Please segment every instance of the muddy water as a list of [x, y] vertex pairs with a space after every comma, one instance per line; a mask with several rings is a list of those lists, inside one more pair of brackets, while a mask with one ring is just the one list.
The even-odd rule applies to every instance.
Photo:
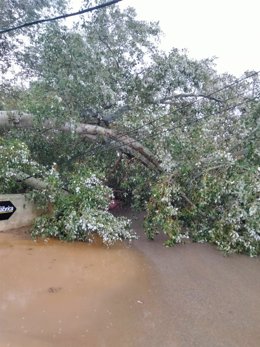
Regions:
[[149, 267], [146, 263], [143, 256], [134, 250], [122, 245], [109, 250], [98, 243], [90, 245], [80, 243], [68, 244], [56, 241], [42, 242], [35, 242], [21, 238], [11, 234], [0, 234], [0, 347], [31, 347], [68, 346], [72, 347], [89, 346], [143, 346], [143, 331], [149, 331], [153, 323], [150, 318], [151, 314], [149, 310], [155, 307], [149, 293]]
[[79, 243], [68, 244], [55, 241], [35, 243], [22, 233], [0, 233], [0, 347], [132, 347], [188, 347], [192, 346], [207, 347], [260, 347], [260, 260], [241, 256], [224, 257], [220, 252], [207, 245], [188, 245], [167, 249], [163, 247], [161, 238], [154, 242], [147, 241], [142, 235], [142, 216], [129, 213], [128, 217], [134, 217], [134, 226], [141, 236], [130, 248], [121, 244], [109, 250], [98, 242], [91, 245]]

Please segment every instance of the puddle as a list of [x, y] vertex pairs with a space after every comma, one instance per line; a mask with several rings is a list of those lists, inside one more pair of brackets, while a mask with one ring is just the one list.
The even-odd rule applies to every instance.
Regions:
[[72, 347], [91, 346], [134, 346], [143, 345], [143, 331], [148, 331], [153, 323], [150, 320], [150, 310], [154, 305], [149, 294], [149, 267], [145, 262], [143, 256], [135, 250], [122, 245], [108, 249], [100, 244], [89, 244], [78, 243], [68, 244], [53, 240], [47, 243], [21, 239], [17, 239], [14, 235], [1, 233], [0, 239], [0, 347], [51, 347], [68, 346]]

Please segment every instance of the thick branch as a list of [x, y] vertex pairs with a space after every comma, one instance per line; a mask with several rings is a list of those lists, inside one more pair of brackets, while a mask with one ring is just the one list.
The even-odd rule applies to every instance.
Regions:
[[37, 179], [33, 177], [27, 175], [23, 173], [17, 173], [16, 178], [17, 181], [20, 182], [24, 183], [27, 186], [34, 189], [41, 190], [45, 189], [48, 187], [47, 183], [39, 179]]
[[[96, 125], [84, 124], [80, 123], [74, 124], [68, 122], [61, 126], [55, 123], [55, 121], [46, 121], [42, 126], [42, 130], [53, 128], [61, 131], [68, 132], [74, 132], [80, 135], [90, 137], [94, 140], [95, 136], [107, 138], [112, 140], [117, 143], [134, 156], [146, 166], [152, 169], [155, 169], [162, 172], [159, 161], [155, 157], [150, 151], [140, 143], [134, 139], [126, 135], [122, 135], [118, 134], [114, 130], [101, 127]], [[15, 111], [0, 111], [0, 129], [23, 128], [34, 128], [34, 116], [26, 113]]]

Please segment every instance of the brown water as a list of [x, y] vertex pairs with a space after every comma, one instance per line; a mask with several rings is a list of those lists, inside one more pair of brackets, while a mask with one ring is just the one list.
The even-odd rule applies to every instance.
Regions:
[[69, 244], [53, 241], [36, 243], [29, 240], [19, 239], [11, 234], [0, 234], [0, 254], [1, 258], [0, 269], [0, 347], [22, 347], [69, 346], [115, 346], [115, 340], [118, 346], [131, 346], [142, 345], [142, 331], [150, 329], [149, 308], [155, 307], [149, 297], [149, 269], [143, 257], [136, 251], [125, 246], [119, 246], [109, 249], [99, 244], [88, 245], [80, 243]]
[[[91, 245], [79, 243], [68, 244], [52, 240], [48, 242], [32, 242], [22, 233], [0, 233], [0, 347], [113, 347], [142, 347], [187, 347], [191, 346], [210, 347], [242, 347], [260, 347], [260, 260], [240, 256], [226, 257], [208, 245], [188, 245], [169, 249], [163, 248], [161, 240], [152, 243], [142, 237], [130, 248], [122, 244], [109, 249], [97, 242]], [[135, 229], [141, 229], [141, 216], [134, 223]]]

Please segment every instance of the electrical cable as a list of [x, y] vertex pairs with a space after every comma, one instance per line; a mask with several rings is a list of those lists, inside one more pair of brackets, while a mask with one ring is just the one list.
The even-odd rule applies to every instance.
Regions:
[[62, 15], [50, 18], [46, 18], [37, 20], [30, 22], [24, 23], [20, 25], [13, 27], [0, 30], [0, 34], [4, 34], [9, 32], [27, 27], [38, 24], [40, 24], [66, 18], [83, 14], [89, 12], [90, 12], [107, 7], [122, 1], [123, 0], [112, 0], [105, 3], [86, 9], [81, 10], [77, 12]]
[[[137, 140], [133, 139], [133, 140], [129, 142], [126, 144], [120, 144], [122, 145], [117, 144], [114, 146], [109, 146], [105, 148], [104, 149], [104, 145], [100, 145], [101, 151], [100, 149], [99, 153], [103, 153], [108, 151], [109, 150], [119, 150], [123, 148], [125, 150], [126, 146], [130, 145], [135, 142], [139, 142]], [[79, 153], [73, 156], [69, 159], [69, 161], [73, 161], [78, 158], [86, 155], [98, 149], [99, 148], [95, 147], [81, 153]], [[239, 106], [246, 104], [246, 103], [254, 101], [254, 100], [258, 98], [256, 97], [253, 99], [245, 100], [242, 102], [226, 109], [224, 110], [227, 111], [234, 109]], [[212, 117], [212, 113], [210, 115], [197, 120], [192, 122], [186, 123], [184, 126], [192, 125], [204, 120], [205, 119]], [[166, 129], [160, 132], [163, 133], [170, 130], [170, 132], [178, 128], [184, 127], [183, 126], [183, 125], [181, 126], [176, 126], [170, 129]], [[150, 134], [143, 138], [155, 137], [158, 134]], [[221, 114], [221, 112], [218, 112], [213, 115]]]
[[[252, 77], [258, 75], [260, 71], [258, 71], [251, 74], [241, 78], [209, 94], [205, 95], [206, 98], [214, 95], [219, 92], [230, 88], [235, 85], [240, 83], [247, 79]], [[161, 119], [165, 118], [168, 114], [160, 116], [156, 119], [146, 123], [141, 126], [140, 126], [129, 131], [121, 134], [119, 132], [117, 139], [118, 140], [119, 140], [125, 136], [129, 136], [129, 134], [132, 134], [145, 127], [152, 124]], [[116, 149], [120, 147], [124, 147], [125, 145], [118, 146], [114, 146], [107, 148], [104, 149], [102, 144], [98, 144], [91, 150], [92, 153], [92, 150], [96, 150], [101, 147], [104, 150], [100, 152], [106, 151], [110, 149]], [[181, 111], [189, 106], [191, 106], [195, 104], [200, 100], [198, 99], [195, 100], [183, 106], [176, 109], [175, 112]], [[159, 128], [167, 124], [165, 123], [159, 125]], [[174, 127], [174, 128], [183, 127], [183, 125], [182, 125]], [[133, 140], [133, 141], [129, 143], [129, 144], [133, 143], [138, 140]], [[84, 154], [88, 154], [90, 151], [88, 151]], [[230, 99], [228, 99], [223, 102], [226, 102]], [[151, 136], [152, 135], [148, 135], [147, 137]], [[212, 114], [208, 116], [212, 116]], [[157, 128], [156, 126], [155, 129]]]
[[[220, 114], [222, 114], [222, 112], [226, 112], [236, 108], [245, 104], [249, 102], [251, 102], [258, 98], [259, 97], [255, 97], [255, 98], [242, 101], [242, 102], [231, 106], [223, 111], [208, 115], [199, 119], [194, 120], [191, 122], [186, 122], [186, 124], [178, 125], [175, 126], [169, 129], [161, 129], [161, 134], [167, 132], [171, 132], [176, 129], [184, 127], [198, 123], [213, 116]], [[109, 150], [117, 150], [121, 148], [125, 148], [126, 146], [130, 145], [135, 142], [139, 141], [134, 139], [133, 140], [129, 142], [126, 144], [111, 146], [104, 148], [103, 144], [98, 146], [101, 148], [100, 153], [105, 152]], [[144, 137], [144, 139], [151, 138], [155, 137], [159, 133], [153, 133], [155, 134], [150, 134]], [[93, 148], [89, 151], [84, 152], [84, 156], [85, 155], [93, 151], [98, 149], [98, 147], [94, 148]], [[160, 125], [159, 127], [155, 127], [155, 129], [158, 129], [162, 127]]]
[[[229, 84], [221, 88], [210, 93], [205, 95], [204, 98], [209, 98], [209, 99], [214, 95], [222, 91], [230, 88], [235, 85], [240, 83], [247, 79], [255, 76], [259, 74], [260, 72], [260, 70], [256, 72], [254, 72], [251, 74], [236, 80]], [[144, 127], [152, 124], [163, 118], [164, 118], [169, 115], [167, 114], [159, 117], [136, 128], [125, 134], [122, 134], [122, 136], [128, 135], [132, 133], [136, 132]], [[195, 100], [187, 104], [186, 105], [176, 109], [175, 112], [182, 111], [182, 110], [195, 104], [200, 100], [198, 99]]]
[[[238, 84], [249, 78], [259, 74], [260, 70], [245, 77], [238, 79], [230, 84], [227, 85], [205, 96], [209, 97], [229, 88], [230, 88], [236, 84]], [[146, 123], [141, 126], [124, 133], [120, 134], [120, 132], [117, 138], [120, 142], [120, 138], [124, 138], [123, 137], [136, 132], [147, 126], [152, 124], [159, 120], [168, 116], [168, 114], [159, 117], [156, 119]], [[115, 146], [110, 147], [104, 149], [102, 144], [101, 144], [94, 146], [91, 151], [96, 150], [101, 147], [102, 147], [103, 151], [100, 152], [106, 151], [112, 149], [117, 149], [121, 147], [125, 147], [125, 145]], [[197, 99], [193, 101], [184, 106], [180, 107], [175, 110], [175, 112], [181, 111], [189, 106], [191, 106], [195, 104], [200, 100]], [[247, 102], [252, 101], [252, 99], [245, 101], [242, 102], [242, 103], [234, 105], [229, 108], [222, 111], [216, 113], [216, 114], [220, 114], [225, 111], [228, 111], [242, 105], [243, 104]], [[183, 125], [177, 125], [172, 128], [162, 131], [165, 132], [171, 130], [171, 131], [177, 128], [182, 128], [183, 126], [187, 126], [193, 123], [194, 121], [191, 123], [187, 123]], [[201, 121], [208, 118], [212, 116], [212, 114], [209, 115], [196, 120], [196, 122]], [[158, 129], [165, 125], [166, 125], [166, 123], [162, 123], [164, 124], [161, 124], [157, 127], [153, 128], [153, 130], [158, 128]], [[131, 142], [129, 142], [129, 144], [133, 143], [138, 140], [134, 140]], [[233, 98], [229, 98], [224, 101], [225, 102]], [[89, 153], [89, 151], [85, 151], [85, 155]], [[151, 137], [151, 135], [149, 135], [145, 137]], [[255, 99], [258, 97], [254, 98]]]

